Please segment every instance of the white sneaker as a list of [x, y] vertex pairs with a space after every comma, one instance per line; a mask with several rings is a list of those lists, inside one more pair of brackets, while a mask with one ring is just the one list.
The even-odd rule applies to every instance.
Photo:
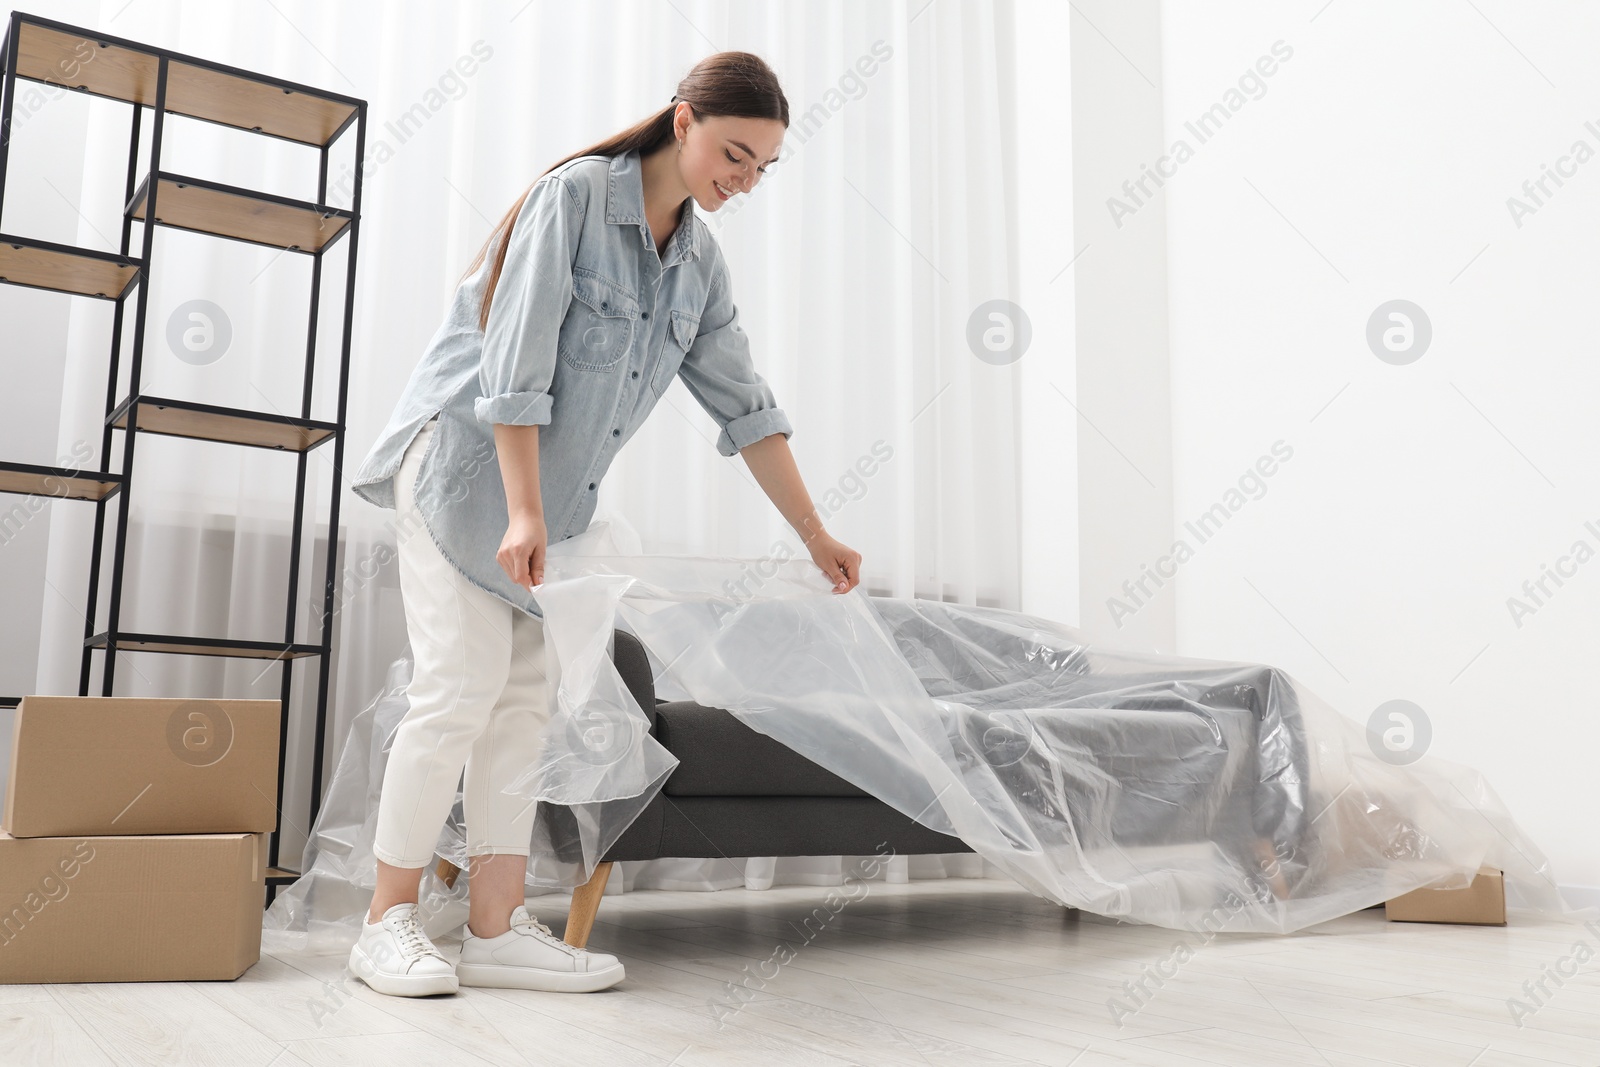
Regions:
[[388, 995], [413, 997], [457, 993], [459, 983], [454, 970], [416, 922], [416, 903], [401, 903], [388, 909], [378, 923], [365, 923], [349, 958], [350, 970], [375, 990]]
[[588, 992], [604, 989], [624, 979], [624, 968], [616, 956], [579, 949], [554, 936], [549, 927], [537, 921], [520, 905], [510, 915], [511, 930], [494, 938], [478, 938], [466, 928], [457, 974], [462, 985], [525, 989], [553, 992]]

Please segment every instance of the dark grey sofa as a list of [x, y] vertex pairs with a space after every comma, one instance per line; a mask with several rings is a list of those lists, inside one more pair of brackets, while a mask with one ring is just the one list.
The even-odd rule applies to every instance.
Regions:
[[[588, 883], [575, 891], [564, 940], [580, 947], [586, 943], [613, 862], [668, 857], [698, 858], [762, 856], [873, 855], [886, 845], [899, 855], [972, 852], [961, 839], [931, 830], [784, 745], [748, 727], [728, 711], [685, 701], [657, 701], [648, 655], [636, 637], [620, 630], [614, 632], [612, 658], [629, 691], [651, 718], [650, 733], [680, 761], [663, 788], [607, 852]], [[561, 859], [581, 859], [571, 810], [541, 803], [541, 818], [547, 820]]]
[[[1114, 704], [1038, 719], [1047, 742], [1091, 752], [1105, 728], [1094, 721], [1096, 714], [1116, 714], [1125, 732], [1126, 748], [1096, 753], [1097, 773], [1149, 786], [1108, 791], [1101, 799], [1101, 830], [1122, 843], [1155, 844], [1216, 840], [1264, 899], [1286, 899], [1307, 866], [1301, 858], [1309, 764], [1294, 686], [1279, 669], [1263, 666], [1241, 673], [1231, 665], [1218, 665], [1215, 683], [1194, 694], [1179, 691], [1207, 673], [1188, 666], [1124, 676]], [[679, 760], [664, 786], [607, 851], [587, 884], [575, 889], [565, 940], [585, 945], [613, 861], [688, 858], [873, 854], [886, 846], [905, 855], [972, 852], [962, 840], [929, 829], [721, 709], [656, 699], [650, 662], [638, 638], [616, 629], [611, 652], [619, 674], [650, 720], [649, 732]], [[537, 817], [561, 860], [582, 860], [577, 821], [570, 808], [541, 803]], [[1281, 721], [1263, 764], [1261, 733], [1269, 707]], [[440, 874], [453, 883], [455, 867], [441, 861]], [[1213, 715], [1193, 715], [1196, 705], [1215, 710]]]

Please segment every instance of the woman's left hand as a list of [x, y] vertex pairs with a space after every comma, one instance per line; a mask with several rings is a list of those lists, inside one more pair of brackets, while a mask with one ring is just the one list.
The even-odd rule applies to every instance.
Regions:
[[810, 540], [807, 547], [814, 562], [834, 584], [834, 592], [840, 594], [848, 592], [859, 584], [861, 555], [828, 534], [820, 532]]

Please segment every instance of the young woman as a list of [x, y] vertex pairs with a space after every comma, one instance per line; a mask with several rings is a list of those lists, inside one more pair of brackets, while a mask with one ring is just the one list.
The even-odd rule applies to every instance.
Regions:
[[[352, 479], [352, 490], [376, 505], [394, 509], [404, 612], [414, 663], [407, 713], [394, 735], [383, 782], [376, 830], [377, 886], [349, 966], [377, 991], [406, 997], [453, 992], [463, 984], [577, 992], [606, 988], [624, 977], [617, 957], [570, 947], [525, 911], [524, 888], [535, 805], [502, 790], [537, 758], [551, 710], [541, 613], [531, 590], [542, 583], [546, 546], [586, 530], [604, 472], [676, 376], [722, 429], [715, 445], [724, 457], [738, 453], [840, 594], [859, 584], [860, 555], [825, 532], [787, 446], [792, 427], [752, 362], [719, 246], [692, 206], [715, 212], [733, 195], [748, 193], [777, 156], [789, 120], [787, 102], [769, 65], [749, 52], [724, 52], [702, 59], [682, 81], [670, 105], [634, 127], [556, 163], [511, 207], [469, 269], [377, 444]], [[452, 967], [423, 933], [415, 916], [421, 875], [429, 863], [463, 771], [471, 914], [458, 966]]]

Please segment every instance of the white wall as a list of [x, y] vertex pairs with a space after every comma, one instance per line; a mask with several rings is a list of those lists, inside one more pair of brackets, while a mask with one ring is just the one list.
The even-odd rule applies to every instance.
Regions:
[[[1590, 160], [1518, 227], [1506, 201], [1582, 141], [1600, 153], [1600, 8], [1552, 3], [1255, 3], [1165, 4], [1163, 34], [1166, 143], [1185, 138], [1195, 150], [1161, 191], [1167, 210], [1176, 531], [1222, 496], [1280, 438], [1293, 454], [1181, 569], [1171, 596], [1181, 654], [1273, 662], [1358, 720], [1388, 698], [1414, 700], [1432, 721], [1433, 753], [1483, 770], [1567, 885], [1600, 886], [1600, 847], [1592, 823], [1600, 712], [1591, 675], [1600, 597], [1600, 558], [1579, 566], [1519, 627], [1506, 603], [1580, 542], [1600, 550], [1595, 293], [1600, 274], [1593, 243], [1600, 224], [1600, 158]], [[1432, 322], [1432, 344], [1416, 362], [1396, 366], [1376, 358], [1364, 338], [1369, 314], [1396, 297], [1416, 302]], [[1293, 53], [1204, 145], [1182, 125], [1218, 101], [1280, 39]]]

